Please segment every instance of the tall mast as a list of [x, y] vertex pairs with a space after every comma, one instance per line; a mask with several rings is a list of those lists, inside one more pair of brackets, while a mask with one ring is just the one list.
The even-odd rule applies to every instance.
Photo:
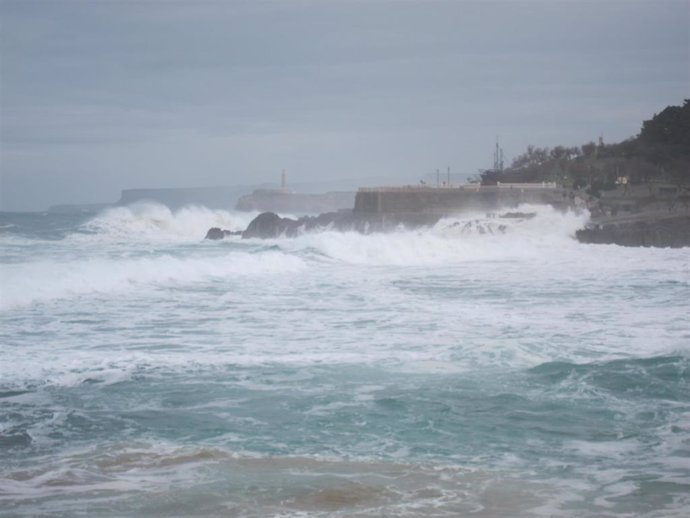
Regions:
[[496, 138], [496, 145], [494, 155], [494, 163], [493, 168], [494, 170], [503, 171], [504, 167], [503, 151], [499, 144], [498, 135]]

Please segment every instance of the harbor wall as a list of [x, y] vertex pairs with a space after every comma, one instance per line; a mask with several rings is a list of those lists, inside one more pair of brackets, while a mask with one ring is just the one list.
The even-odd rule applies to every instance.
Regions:
[[394, 214], [399, 213], [421, 213], [446, 214], [477, 210], [490, 210], [515, 207], [521, 204], [548, 204], [560, 208], [565, 208], [575, 204], [575, 196], [573, 192], [550, 184], [512, 184], [510, 185], [448, 187], [444, 188], [422, 187], [361, 188], [356, 194], [354, 212], [361, 213]]

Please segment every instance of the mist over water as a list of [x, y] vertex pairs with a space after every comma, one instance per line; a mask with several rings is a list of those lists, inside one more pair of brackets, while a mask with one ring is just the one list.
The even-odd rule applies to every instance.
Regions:
[[293, 239], [204, 241], [209, 226], [243, 230], [254, 215], [190, 207], [174, 212], [155, 204], [111, 208], [97, 215], [0, 214], [0, 515], [204, 516], [686, 516], [690, 510], [690, 288], [688, 250], [582, 245], [572, 238], [588, 217], [541, 207], [520, 207], [535, 217], [501, 218], [499, 214], [470, 214], [442, 221], [430, 229], [366, 235], [330, 232], [306, 233]]

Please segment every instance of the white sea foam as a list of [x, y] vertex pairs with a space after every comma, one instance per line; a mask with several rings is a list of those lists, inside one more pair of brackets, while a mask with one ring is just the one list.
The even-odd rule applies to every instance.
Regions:
[[354, 232], [310, 232], [293, 239], [280, 239], [275, 241], [280, 247], [290, 252], [307, 249], [311, 249], [329, 258], [356, 265], [381, 265], [416, 266], [450, 264], [466, 262], [530, 258], [542, 254], [542, 248], [571, 247], [579, 245], [573, 238], [576, 230], [583, 227], [589, 215], [569, 212], [563, 213], [546, 206], [525, 206], [518, 207], [517, 211], [530, 215], [526, 217], [502, 218], [497, 214], [476, 213], [443, 219], [432, 228], [413, 230], [401, 229], [395, 232], [364, 235]]
[[75, 234], [73, 238], [81, 240], [92, 240], [96, 239], [119, 242], [146, 241], [154, 242], [175, 241], [200, 241], [205, 235], [207, 230], [212, 227], [218, 227], [229, 230], [243, 230], [256, 214], [232, 212], [223, 210], [212, 210], [202, 206], [188, 206], [173, 212], [164, 205], [148, 202], [106, 209], [82, 226], [82, 230], [90, 233], [85, 236], [81, 234]]
[[0, 281], [2, 288], [0, 295], [0, 309], [4, 309], [58, 299], [67, 299], [90, 294], [115, 294], [157, 287], [176, 286], [240, 275], [268, 275], [276, 273], [299, 271], [304, 268], [304, 260], [274, 250], [259, 254], [240, 252], [211, 257], [177, 257], [170, 255], [157, 255], [135, 259], [102, 257], [60, 261], [42, 261], [3, 265], [0, 271]]

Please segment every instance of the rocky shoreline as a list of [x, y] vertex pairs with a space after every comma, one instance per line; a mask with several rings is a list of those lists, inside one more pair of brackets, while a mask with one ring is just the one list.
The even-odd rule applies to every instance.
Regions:
[[251, 238], [270, 239], [281, 237], [294, 237], [306, 232], [329, 230], [344, 232], [351, 231], [362, 233], [390, 232], [400, 228], [413, 229], [433, 226], [440, 220], [451, 215], [472, 212], [504, 213], [502, 217], [510, 217], [522, 205], [548, 205], [560, 211], [588, 210], [591, 217], [585, 228], [579, 229], [574, 236], [579, 242], [591, 244], [613, 244], [625, 246], [664, 247], [679, 247], [690, 246], [690, 199], [676, 187], [671, 194], [662, 189], [655, 193], [651, 186], [623, 187], [607, 192], [600, 197], [593, 197], [580, 190], [574, 190], [543, 183], [539, 184], [513, 184], [490, 186], [463, 186], [451, 188], [434, 188], [414, 186], [371, 188], [359, 188], [353, 208], [296, 218], [281, 217], [274, 212], [262, 212], [242, 231], [230, 231], [212, 227], [206, 235], [207, 239], [221, 239], [231, 235], [238, 235], [245, 239]]
[[690, 246], [690, 214], [674, 214], [667, 211], [630, 216], [601, 218], [595, 219], [585, 228], [577, 231], [575, 237], [579, 242], [593, 244], [614, 244], [623, 246], [642, 247], [668, 247], [677, 248]]
[[221, 239], [230, 235], [241, 235], [243, 239], [255, 238], [264, 239], [271, 239], [283, 236], [288, 237], [295, 237], [304, 232], [323, 230], [333, 230], [343, 232], [352, 231], [366, 234], [378, 232], [389, 232], [401, 227], [410, 228], [431, 227], [440, 220], [442, 216], [435, 214], [368, 214], [351, 211], [339, 211], [321, 214], [317, 216], [306, 216], [296, 219], [281, 217], [272, 212], [265, 212], [258, 215], [248, 226], [244, 231], [228, 231], [216, 227], [209, 229], [205, 239]]
[[[351, 211], [340, 211], [321, 214], [317, 216], [306, 216], [298, 219], [284, 218], [272, 212], [261, 213], [252, 221], [244, 231], [231, 231], [213, 227], [207, 232], [206, 239], [216, 240], [231, 236], [240, 236], [244, 239], [271, 239], [283, 236], [294, 237], [304, 232], [323, 230], [352, 231], [363, 233], [389, 232], [401, 227], [408, 228], [418, 228], [434, 226], [443, 216], [439, 214], [413, 213], [379, 214], [368, 214]], [[603, 216], [595, 218], [584, 228], [577, 231], [575, 237], [580, 243], [595, 244], [612, 244], [637, 247], [681, 247], [690, 246], [690, 214], [676, 214], [665, 211], [622, 216]]]

